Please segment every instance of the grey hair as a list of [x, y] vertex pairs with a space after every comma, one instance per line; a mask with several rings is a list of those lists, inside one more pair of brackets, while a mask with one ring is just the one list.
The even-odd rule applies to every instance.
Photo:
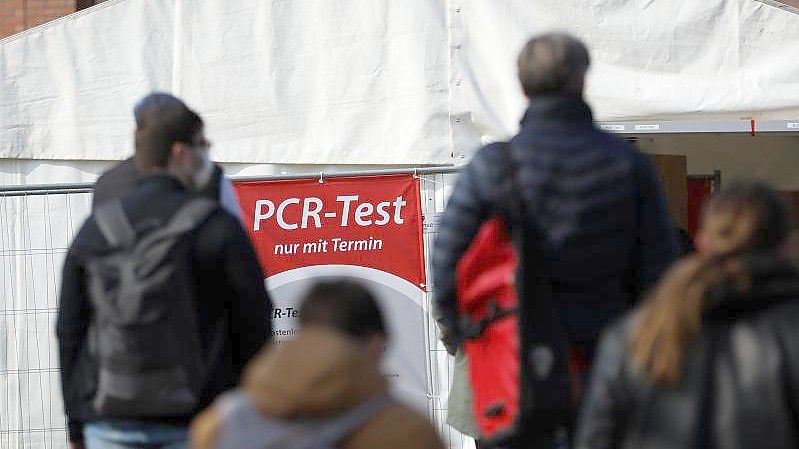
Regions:
[[590, 64], [589, 52], [584, 44], [576, 38], [564, 33], [549, 33], [533, 37], [525, 46], [518, 57], [518, 74], [524, 93], [529, 97], [541, 94], [574, 94], [581, 95], [583, 91], [583, 81]]

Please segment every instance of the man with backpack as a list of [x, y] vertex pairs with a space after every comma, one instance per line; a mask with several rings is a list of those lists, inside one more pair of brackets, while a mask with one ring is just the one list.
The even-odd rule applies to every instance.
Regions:
[[191, 442], [194, 449], [444, 449], [440, 439], [427, 419], [391, 397], [386, 380], [380, 370], [380, 364], [388, 339], [385, 323], [374, 297], [363, 287], [350, 281], [339, 280], [318, 284], [306, 295], [300, 310], [301, 330], [293, 341], [265, 349], [247, 369], [241, 389], [220, 398], [214, 406], [199, 416], [192, 426]]
[[202, 118], [179, 101], [151, 105], [138, 113], [135, 135], [135, 161], [142, 178], [131, 192], [100, 205], [81, 227], [65, 258], [57, 324], [63, 393], [72, 447], [93, 449], [114, 448], [186, 448], [188, 422], [219, 394], [235, 386], [246, 363], [269, 338], [271, 302], [265, 290], [264, 277], [253, 248], [239, 221], [213, 201], [192, 193], [210, 143], [204, 137]]
[[[448, 348], [459, 348], [481, 333], [463, 331], [459, 292], [474, 279], [458, 279], [459, 264], [486, 222], [497, 216], [503, 217], [517, 248], [524, 243], [517, 260], [522, 267], [515, 277], [519, 296], [519, 341], [523, 343], [519, 409], [538, 418], [520, 424], [523, 429], [557, 415], [546, 409], [554, 404], [577, 400], [573, 372], [591, 361], [598, 336], [603, 327], [631, 308], [641, 291], [651, 285], [676, 257], [676, 241], [657, 175], [649, 159], [619, 138], [599, 130], [583, 97], [585, 76], [589, 65], [589, 54], [583, 43], [565, 34], [545, 34], [529, 41], [518, 58], [518, 76], [530, 104], [521, 122], [521, 131], [508, 142], [491, 144], [481, 149], [459, 176], [443, 216], [433, 256], [433, 270], [438, 316]], [[548, 432], [561, 428], [554, 422], [535, 431]], [[472, 368], [482, 362], [469, 355], [469, 363]], [[485, 265], [487, 269], [495, 269], [500, 260]], [[514, 282], [512, 269], [503, 279]], [[494, 366], [492, 372], [500, 372], [504, 366]], [[546, 447], [547, 443], [525, 447]], [[476, 381], [490, 383], [490, 378]], [[514, 260], [510, 255], [503, 262]]]

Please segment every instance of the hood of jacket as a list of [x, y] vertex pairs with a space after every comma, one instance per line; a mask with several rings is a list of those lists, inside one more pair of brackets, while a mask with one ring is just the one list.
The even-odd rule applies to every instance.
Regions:
[[254, 401], [260, 412], [265, 416], [290, 419], [304, 417], [311, 418], [333, 415], [352, 408], [372, 397], [387, 391], [386, 382], [381, 372], [378, 361], [368, 355], [356, 341], [344, 334], [331, 329], [314, 327], [305, 327], [294, 340], [280, 344], [274, 344], [262, 351], [248, 367], [244, 375], [242, 386]]
[[770, 254], [757, 254], [739, 257], [738, 263], [743, 264], [743, 271], [747, 275], [743, 282], [731, 280], [710, 291], [707, 299], [705, 315], [706, 319], [726, 321], [735, 320], [750, 313], [755, 313], [769, 308], [785, 301], [799, 299], [799, 271], [794, 263], [784, 258]]

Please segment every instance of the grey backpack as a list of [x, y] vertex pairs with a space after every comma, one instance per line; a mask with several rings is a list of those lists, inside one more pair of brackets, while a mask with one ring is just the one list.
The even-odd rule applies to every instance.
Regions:
[[94, 407], [99, 416], [117, 418], [140, 417], [179, 416], [193, 413], [199, 404], [199, 396], [206, 379], [205, 366], [197, 323], [197, 308], [194, 298], [190, 234], [218, 207], [215, 202], [204, 199], [192, 199], [184, 204], [167, 223], [154, 223], [150, 232], [137, 232], [131, 225], [119, 201], [113, 201], [99, 208], [95, 214], [96, 223], [111, 249], [90, 259], [87, 264], [89, 293], [94, 313], [91, 332], [91, 344], [99, 367]]
[[223, 395], [216, 403], [222, 422], [215, 449], [335, 449], [347, 438], [388, 405], [390, 401], [386, 395], [378, 395], [356, 407], [336, 416], [320, 419], [302, 419], [296, 420], [268, 419], [263, 417], [247, 395], [239, 390]]

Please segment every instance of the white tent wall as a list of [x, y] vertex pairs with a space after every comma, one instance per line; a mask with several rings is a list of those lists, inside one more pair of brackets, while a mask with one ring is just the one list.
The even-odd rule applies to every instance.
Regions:
[[0, 53], [0, 157], [73, 160], [119, 160], [131, 149], [131, 110], [136, 100], [151, 90], [167, 90], [182, 96], [206, 118], [210, 137], [224, 150], [217, 157], [226, 162], [314, 164], [394, 164], [451, 162], [448, 97], [448, 57], [445, 7], [427, 0], [382, 1], [369, 0], [337, 1], [301, 0], [286, 2], [192, 0], [127, 0], [106, 2], [85, 13], [77, 14], [1, 42]]
[[599, 120], [694, 120], [787, 119], [799, 117], [799, 16], [754, 0], [709, 0], [701, 2], [565, 0], [402, 0], [297, 0], [289, 2], [194, 0], [114, 0], [0, 42], [0, 158], [83, 160], [119, 160], [131, 149], [131, 108], [137, 99], [155, 88], [179, 93], [207, 119], [209, 133], [223, 151], [217, 157], [226, 162], [303, 164], [458, 164], [483, 142], [505, 137], [515, 130], [525, 104], [515, 77], [515, 56], [530, 34], [558, 28], [582, 36], [592, 49], [594, 64], [588, 80], [588, 96]]
[[[0, 159], [0, 185], [28, 185], [51, 184], [92, 183], [106, 170], [118, 162], [114, 161], [48, 160], [13, 159]], [[317, 173], [331, 173], [347, 171], [376, 170], [397, 168], [400, 166], [382, 165], [359, 165], [333, 164], [329, 165], [311, 164], [263, 164], [231, 163], [221, 163], [227, 175], [234, 178], [239, 177]], [[409, 167], [403, 164], [402, 168]]]
[[113, 1], [106, 7], [83, 11], [0, 41], [0, 157], [7, 158], [82, 160], [118, 159], [130, 150], [132, 124], [131, 109], [134, 99], [154, 89], [167, 89], [171, 86], [174, 1]]
[[465, 158], [477, 143], [507, 137], [516, 131], [526, 103], [520, 94], [515, 71], [517, 53], [532, 34], [553, 30], [564, 30], [581, 37], [588, 45], [592, 55], [592, 67], [587, 80], [587, 96], [598, 120], [631, 122], [696, 121], [721, 122], [754, 118], [758, 120], [779, 120], [799, 117], [799, 61], [795, 56], [799, 50], [799, 16], [752, 0], [714, 0], [695, 2], [644, 1], [636, 0], [595, 1], [455, 0], [450, 2], [453, 57], [452, 91], [455, 151]]

